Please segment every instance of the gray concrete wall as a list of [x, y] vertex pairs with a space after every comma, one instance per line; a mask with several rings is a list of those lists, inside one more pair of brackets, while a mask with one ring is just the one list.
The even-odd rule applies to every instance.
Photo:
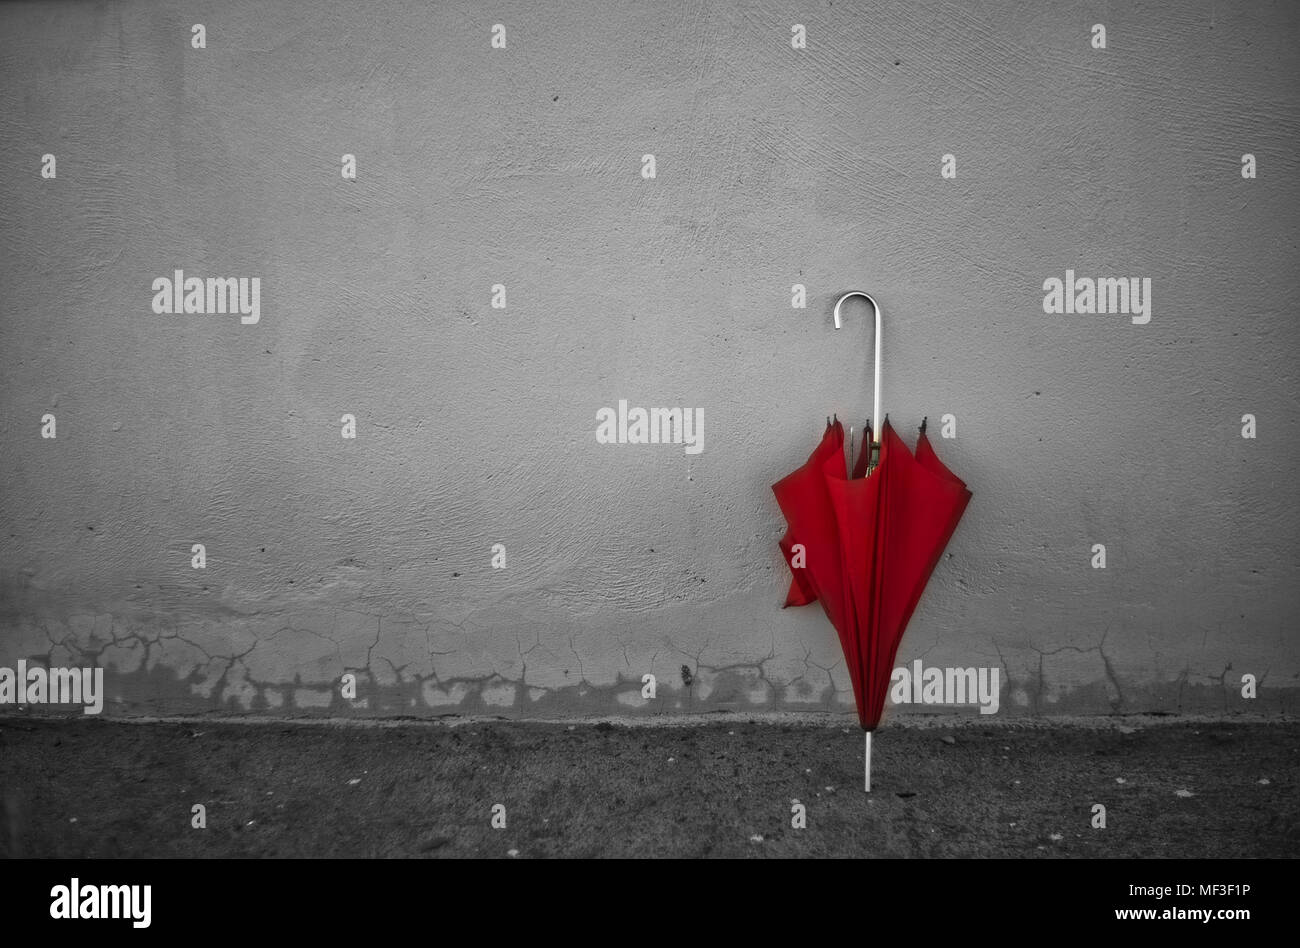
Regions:
[[[898, 661], [1001, 669], [1003, 714], [1292, 708], [1298, 673], [1296, 290], [1300, 7], [1289, 3], [658, 2], [7, 4], [0, 9], [0, 479], [0, 661], [103, 666], [111, 713], [440, 714], [545, 715], [852, 708], [838, 642], [818, 607], [787, 611], [773, 482], [804, 461], [830, 412], [860, 421], [870, 409], [868, 313], [857, 307], [837, 335], [829, 311], [839, 291], [869, 289], [886, 309], [884, 405], [910, 442], [926, 414], [940, 454], [975, 496], [912, 621]], [[154, 313], [151, 282], [173, 272], [261, 278], [261, 317]], [[1152, 279], [1152, 316], [1045, 314], [1043, 282], [1066, 272]], [[705, 447], [597, 444], [596, 411], [619, 403], [703, 409]], [[338, 695], [346, 672], [360, 676], [356, 702]], [[655, 702], [639, 697], [645, 672], [660, 680]], [[1253, 703], [1239, 694], [1246, 672], [1262, 682]], [[342, 414], [357, 416], [356, 440], [340, 437]], [[193, 543], [206, 544], [207, 568], [190, 568]], [[938, 438], [941, 415], [956, 417], [956, 438]], [[356, 181], [341, 176], [342, 154], [357, 156]], [[792, 24], [807, 27], [807, 49], [792, 49]], [[792, 284], [807, 286], [807, 308], [791, 307]], [[1093, 543], [1106, 544], [1107, 568], [1091, 567]], [[491, 48], [493, 23], [506, 25], [506, 49]], [[206, 26], [206, 49], [191, 48], [193, 23]], [[1258, 437], [1242, 438], [1242, 415], [1256, 415]], [[506, 285], [506, 309], [491, 308], [493, 284]], [[507, 569], [490, 567], [495, 543], [505, 544]], [[1106, 25], [1106, 49], [1091, 46], [1093, 23]], [[42, 155], [55, 154], [57, 178], [42, 178]]]

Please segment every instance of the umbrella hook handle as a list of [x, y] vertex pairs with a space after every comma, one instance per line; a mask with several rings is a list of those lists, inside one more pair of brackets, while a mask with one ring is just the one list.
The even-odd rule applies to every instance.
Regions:
[[873, 410], [871, 423], [874, 427], [875, 441], [872, 447], [878, 447], [883, 418], [881, 414], [881, 354], [882, 332], [882, 309], [873, 297], [862, 291], [849, 291], [841, 296], [835, 305], [833, 314], [835, 330], [841, 329], [841, 305], [847, 300], [853, 297], [861, 297], [869, 302], [873, 308], [875, 329], [874, 356], [874, 389]]

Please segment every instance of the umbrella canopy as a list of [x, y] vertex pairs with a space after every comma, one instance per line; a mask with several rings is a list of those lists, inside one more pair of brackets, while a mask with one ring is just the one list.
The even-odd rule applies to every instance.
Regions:
[[837, 632], [848, 665], [861, 726], [868, 733], [879, 725], [898, 645], [927, 582], [973, 494], [938, 460], [922, 426], [914, 456], [886, 419], [881, 432], [878, 463], [868, 470], [872, 441], [870, 431], [864, 432], [862, 453], [849, 476], [844, 459], [844, 429], [838, 420], [828, 424], [822, 439], [804, 465], [772, 486], [788, 527], [779, 544], [793, 575], [786, 607], [818, 601]]

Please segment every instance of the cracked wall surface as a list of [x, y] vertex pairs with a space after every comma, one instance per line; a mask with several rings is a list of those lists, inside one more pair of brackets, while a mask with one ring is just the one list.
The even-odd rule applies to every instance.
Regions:
[[[1299, 412], [1292, 261], [1297, 239], [1300, 11], [1183, 5], [1107, 11], [1110, 49], [1090, 50], [1084, 13], [1025, 3], [975, 13], [964, 4], [806, 5], [795, 14], [776, 3], [579, 3], [566, 4], [323, 4], [11, 5], [0, 9], [0, 229], [6, 260], [0, 270], [0, 664], [102, 665], [112, 714], [507, 715], [673, 714], [727, 709], [852, 711], [852, 693], [837, 639], [818, 607], [781, 610], [788, 577], [776, 543], [784, 528], [769, 486], [806, 459], [829, 412], [862, 422], [871, 400], [867, 313], [854, 309], [836, 334], [829, 313], [840, 291], [866, 288], [885, 308], [884, 405], [908, 442], [926, 415], [937, 451], [975, 495], [910, 624], [897, 663], [1001, 668], [1001, 715], [1254, 710], [1289, 714], [1300, 679], [1300, 543], [1293, 487]], [[1041, 283], [1065, 270], [1153, 279], [1152, 321], [1044, 315]], [[150, 282], [180, 266], [192, 274], [260, 276], [262, 320], [152, 313]], [[702, 407], [706, 447], [597, 444], [596, 411], [619, 403]], [[808, 26], [809, 49], [790, 49], [790, 21]], [[1240, 178], [1241, 153], [1260, 155], [1259, 179]], [[508, 49], [489, 48], [495, 22], [508, 26]], [[943, 153], [957, 155], [958, 178], [939, 178]], [[340, 438], [341, 414], [356, 414], [357, 439]], [[934, 420], [951, 413], [958, 436], [941, 439]], [[209, 46], [189, 48], [190, 24], [202, 22]], [[44, 153], [58, 155], [57, 179], [39, 177]], [[1242, 414], [1258, 416], [1258, 438], [1241, 438]], [[57, 439], [39, 437], [43, 414], [57, 416]], [[338, 173], [346, 153], [358, 156], [355, 182]], [[645, 153], [657, 155], [657, 179], [639, 177]], [[808, 287], [807, 309], [790, 307], [794, 283]], [[191, 544], [206, 546], [207, 568], [191, 569]], [[1258, 698], [1241, 697], [1241, 675], [1259, 679]], [[490, 308], [496, 283], [508, 287], [507, 309]], [[641, 698], [644, 674], [657, 676], [657, 698]], [[1089, 565], [1096, 542], [1107, 547], [1105, 570]], [[496, 543], [507, 548], [507, 569], [490, 567]], [[340, 695], [345, 674], [357, 676], [357, 698]]]

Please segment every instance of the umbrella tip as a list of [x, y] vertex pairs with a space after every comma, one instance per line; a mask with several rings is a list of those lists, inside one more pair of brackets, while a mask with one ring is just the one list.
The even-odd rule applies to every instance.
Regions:
[[923, 433], [926, 431], [926, 427], [928, 419], [928, 416], [925, 416], [920, 426], [920, 432]]

